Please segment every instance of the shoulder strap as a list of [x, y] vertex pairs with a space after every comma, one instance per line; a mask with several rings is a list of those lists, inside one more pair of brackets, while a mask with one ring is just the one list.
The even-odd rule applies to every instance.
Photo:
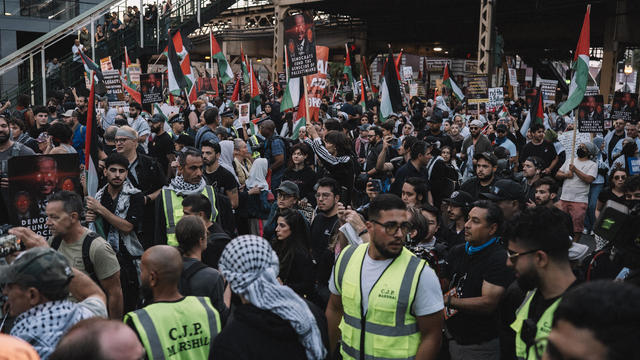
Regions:
[[11, 154], [11, 157], [15, 157], [18, 156], [22, 147], [22, 144], [16, 141], [14, 141], [14, 143]]
[[57, 237], [54, 237], [51, 244], [51, 248], [55, 249], [53, 250], [58, 250], [61, 244], [62, 240], [63, 239], [59, 236], [55, 236]]
[[190, 279], [198, 272], [208, 266], [200, 261], [196, 261], [196, 262], [190, 265], [182, 274], [182, 291], [185, 296], [191, 295]]
[[90, 251], [91, 245], [94, 240], [100, 236], [94, 232], [89, 232], [86, 236], [83, 242], [82, 247], [82, 258], [86, 273], [93, 279], [97, 281], [98, 280], [94, 269], [93, 264], [90, 258]]

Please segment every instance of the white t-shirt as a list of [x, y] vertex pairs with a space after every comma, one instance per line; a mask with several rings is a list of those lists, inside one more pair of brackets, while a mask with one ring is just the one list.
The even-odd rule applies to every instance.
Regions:
[[[586, 183], [574, 173], [573, 177], [569, 179], [565, 179], [562, 188], [562, 193], [560, 199], [566, 201], [585, 203], [588, 203], [588, 196], [590, 188], [590, 184]], [[574, 164], [577, 169], [589, 176], [597, 177], [597, 165], [594, 161], [588, 160], [583, 161], [576, 157], [574, 160]], [[559, 170], [565, 173], [569, 171], [569, 167], [571, 163], [570, 157]]]
[[[418, 282], [418, 287], [412, 307], [412, 312], [417, 316], [423, 316], [435, 313], [442, 310], [444, 306], [441, 288], [437, 277], [434, 271], [427, 265], [425, 265]], [[365, 314], [368, 308], [368, 300], [370, 292], [376, 282], [393, 259], [381, 260], [373, 260], [367, 252], [364, 259], [361, 274], [361, 286], [363, 306]], [[341, 295], [337, 289], [334, 280], [335, 265], [329, 281], [329, 290], [336, 295]]]

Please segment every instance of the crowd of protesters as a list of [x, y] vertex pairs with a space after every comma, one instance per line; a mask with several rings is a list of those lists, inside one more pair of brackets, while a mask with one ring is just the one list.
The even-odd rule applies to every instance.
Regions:
[[[633, 209], [640, 201], [640, 176], [633, 175], [626, 159], [638, 155], [638, 123], [614, 118], [614, 128], [575, 145], [575, 154], [558, 142], [558, 135], [574, 129], [572, 119], [547, 108], [544, 122], [520, 131], [528, 110], [526, 102], [505, 100], [506, 113], [471, 114], [466, 105], [446, 96], [409, 99], [403, 111], [381, 119], [379, 98], [370, 94], [364, 110], [349, 93], [323, 98], [318, 121], [309, 121], [295, 133], [291, 113], [280, 113], [281, 92], [252, 109], [254, 122], [240, 123], [236, 106], [225, 97], [203, 95], [190, 105], [183, 97], [175, 98], [176, 113], [151, 115], [133, 100], [125, 107], [110, 107], [107, 98], [95, 98], [96, 115], [88, 114], [88, 98], [74, 90], [61, 99], [51, 98], [46, 106], [29, 106], [29, 97], [21, 96], [16, 107], [0, 113], [0, 161], [24, 155], [78, 154], [83, 170], [87, 119], [98, 120], [99, 140], [98, 192], [90, 197], [63, 190], [50, 194], [45, 205], [50, 238], [45, 238], [22, 226], [10, 229], [27, 250], [6, 257], [0, 275], [5, 301], [2, 326], [0, 353], [54, 359], [207, 359], [377, 359], [525, 359], [550, 358], [595, 359], [639, 359], [640, 351], [634, 340], [640, 332], [640, 308], [636, 259], [621, 261], [614, 240], [596, 234], [599, 215], [614, 201]], [[0, 184], [3, 197], [10, 183], [4, 170]], [[0, 222], [10, 223], [6, 209]], [[116, 24], [104, 32], [118, 31]]]

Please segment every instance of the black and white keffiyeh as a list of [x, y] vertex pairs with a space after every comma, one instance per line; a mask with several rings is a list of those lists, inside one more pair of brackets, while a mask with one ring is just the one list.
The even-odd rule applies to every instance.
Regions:
[[306, 303], [290, 288], [279, 283], [277, 279], [279, 268], [279, 260], [271, 246], [264, 238], [253, 235], [242, 235], [234, 239], [225, 247], [219, 262], [219, 268], [225, 278], [229, 282], [232, 291], [242, 296], [253, 305], [261, 309], [269, 311], [288, 321], [297, 333], [302, 344], [306, 348], [307, 359], [324, 359], [326, 353], [316, 321]]
[[201, 193], [206, 186], [206, 182], [203, 176], [198, 184], [193, 184], [187, 183], [184, 179], [182, 175], [180, 175], [175, 177], [171, 180], [170, 185], [165, 187], [176, 192], [180, 196], [186, 196]]

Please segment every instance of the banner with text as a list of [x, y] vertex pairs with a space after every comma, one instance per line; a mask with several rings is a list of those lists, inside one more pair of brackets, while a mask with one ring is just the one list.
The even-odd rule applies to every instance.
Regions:
[[284, 39], [287, 47], [289, 77], [299, 77], [314, 74], [318, 72], [317, 65], [315, 39], [315, 31], [312, 14], [306, 10], [304, 13], [291, 16], [284, 19], [285, 35]]
[[318, 121], [319, 109], [322, 99], [326, 92], [328, 87], [327, 75], [328, 65], [328, 60], [329, 48], [324, 46], [316, 46], [316, 50], [317, 66], [318, 72], [313, 75], [307, 76], [307, 81], [308, 87], [307, 92], [307, 96], [309, 103], [309, 113], [312, 121]]
[[466, 76], [468, 80], [467, 83], [467, 94], [468, 103], [473, 104], [485, 103], [488, 102], [488, 94], [487, 79], [487, 75], [475, 74], [471, 74]]

